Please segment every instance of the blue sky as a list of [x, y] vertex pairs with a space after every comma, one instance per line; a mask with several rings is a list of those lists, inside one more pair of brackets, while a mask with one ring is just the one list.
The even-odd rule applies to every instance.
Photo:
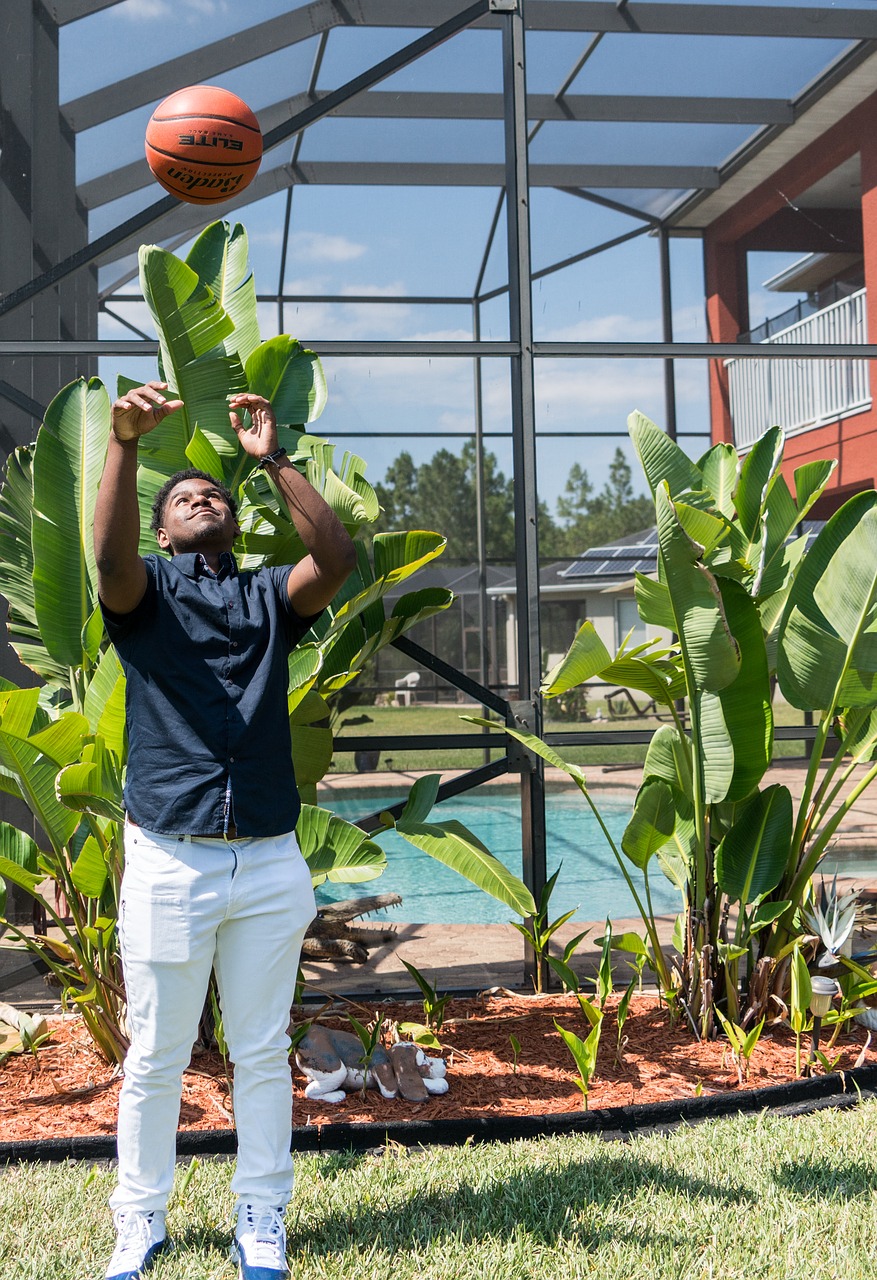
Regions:
[[[496, 189], [299, 187], [295, 191], [285, 288], [292, 293], [396, 295], [472, 293], [497, 200]], [[357, 433], [340, 443], [363, 454], [375, 481], [404, 447], [422, 461], [442, 447], [458, 448], [473, 425], [473, 370], [466, 360], [332, 359], [325, 361], [331, 399], [319, 427], [323, 434]], [[571, 87], [574, 93], [727, 94], [788, 97], [799, 91], [844, 47], [840, 42], [607, 36]], [[663, 374], [659, 361], [579, 361], [539, 361], [536, 381], [540, 495], [552, 508], [575, 460], [600, 484], [611, 459], [632, 408], [663, 422]], [[79, 97], [118, 76], [148, 72], [161, 56], [175, 56], [234, 32], [242, 23], [240, 5], [232, 0], [128, 0], [61, 30], [62, 101]], [[534, 283], [535, 337], [545, 340], [660, 340], [662, 336], [657, 241], [646, 235]], [[301, 158], [466, 161], [502, 161], [501, 122], [375, 121], [333, 118], [319, 122], [305, 135]], [[670, 155], [675, 163], [720, 164], [751, 131], [747, 126], [547, 124], [532, 143], [531, 162], [653, 162]], [[469, 306], [367, 305], [343, 303], [287, 305], [283, 327], [319, 350], [321, 339], [467, 338], [473, 333]], [[531, 198], [534, 271], [636, 227], [635, 219], [556, 191], [535, 188]], [[501, 45], [498, 32], [464, 32], [381, 85], [381, 90], [498, 91], [501, 87]], [[211, 80], [242, 95], [255, 110], [305, 89], [316, 42], [311, 40]], [[78, 136], [78, 176], [81, 181], [139, 158], [151, 103]], [[332, 89], [420, 33], [356, 28], [331, 32], [319, 87]], [[704, 340], [702, 250], [696, 240], [672, 241], [674, 332], [682, 340]], [[247, 226], [257, 286], [263, 293], [276, 290], [285, 194], [252, 204], [234, 216]], [[583, 35], [532, 33], [528, 36], [529, 90], [555, 93], [589, 40]], [[705, 362], [676, 361], [679, 428], [695, 456], [706, 444], [708, 417]], [[487, 443], [510, 475], [508, 365], [501, 359], [483, 364], [485, 429], [503, 435]], [[99, 235], [163, 193], [154, 186], [92, 213], [91, 235]], [[501, 297], [482, 309], [482, 337], [502, 340], [508, 333], [507, 304]], [[793, 296], [754, 292], [752, 323], [786, 308]], [[246, 24], [262, 22], [292, 7], [286, 0], [248, 0]], [[485, 289], [506, 283], [502, 225], [486, 270]], [[116, 372], [152, 377], [148, 363], [107, 360], [100, 370], [112, 387]], [[662, 193], [612, 192], [614, 198], [648, 207], [667, 199]], [[764, 280], [791, 258], [763, 254], [756, 266]], [[277, 331], [276, 307], [264, 306], [263, 338]], [[101, 337], [127, 336], [123, 327], [104, 316]], [[289, 142], [265, 157], [265, 167], [288, 160]], [[587, 439], [552, 438], [545, 432], [587, 431]], [[119, 265], [101, 272], [102, 287], [123, 274]], [[124, 314], [143, 324], [143, 308], [128, 307]]]

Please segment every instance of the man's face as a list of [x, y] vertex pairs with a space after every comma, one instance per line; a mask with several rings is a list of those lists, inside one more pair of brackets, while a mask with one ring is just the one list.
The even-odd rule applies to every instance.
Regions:
[[162, 524], [156, 533], [159, 546], [165, 550], [170, 549], [174, 554], [197, 551], [219, 551], [230, 550], [235, 537], [239, 532], [239, 527], [220, 489], [210, 481], [196, 478], [179, 482], [172, 490], [165, 504]]

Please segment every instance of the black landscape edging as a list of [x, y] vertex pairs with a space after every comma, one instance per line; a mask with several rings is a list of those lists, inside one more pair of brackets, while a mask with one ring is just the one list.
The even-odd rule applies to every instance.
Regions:
[[[827, 1106], [848, 1106], [877, 1089], [877, 1064], [846, 1071], [755, 1089], [644, 1104], [529, 1116], [481, 1116], [472, 1118], [422, 1121], [334, 1123], [293, 1127], [293, 1152], [366, 1151], [393, 1141], [405, 1146], [458, 1145], [471, 1141], [508, 1141], [565, 1134], [601, 1134], [608, 1138], [628, 1138], [631, 1134], [731, 1115], [766, 1110], [785, 1115], [798, 1115]], [[0, 1142], [0, 1164], [106, 1159], [116, 1157], [115, 1136], [82, 1136], [60, 1139]], [[237, 1147], [233, 1130], [197, 1130], [178, 1133], [177, 1155], [234, 1155]]]

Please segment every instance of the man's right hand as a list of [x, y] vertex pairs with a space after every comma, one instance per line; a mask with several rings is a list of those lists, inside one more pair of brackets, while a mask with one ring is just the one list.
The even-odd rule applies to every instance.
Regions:
[[156, 381], [152, 381], [142, 386], [132, 389], [112, 405], [112, 430], [118, 440], [124, 442], [134, 440], [154, 429], [165, 417], [183, 406], [183, 400], [168, 400], [162, 393], [167, 390], [168, 384]]

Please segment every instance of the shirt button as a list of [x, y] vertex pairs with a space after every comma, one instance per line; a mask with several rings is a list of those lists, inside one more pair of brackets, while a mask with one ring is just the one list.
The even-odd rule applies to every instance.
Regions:
[[234, 756], [230, 756], [229, 758], [229, 762], [231, 763], [235, 763], [235, 758]]
[[233, 649], [237, 649], [238, 645], [238, 643], [234, 641], [230, 642], [230, 647]]

